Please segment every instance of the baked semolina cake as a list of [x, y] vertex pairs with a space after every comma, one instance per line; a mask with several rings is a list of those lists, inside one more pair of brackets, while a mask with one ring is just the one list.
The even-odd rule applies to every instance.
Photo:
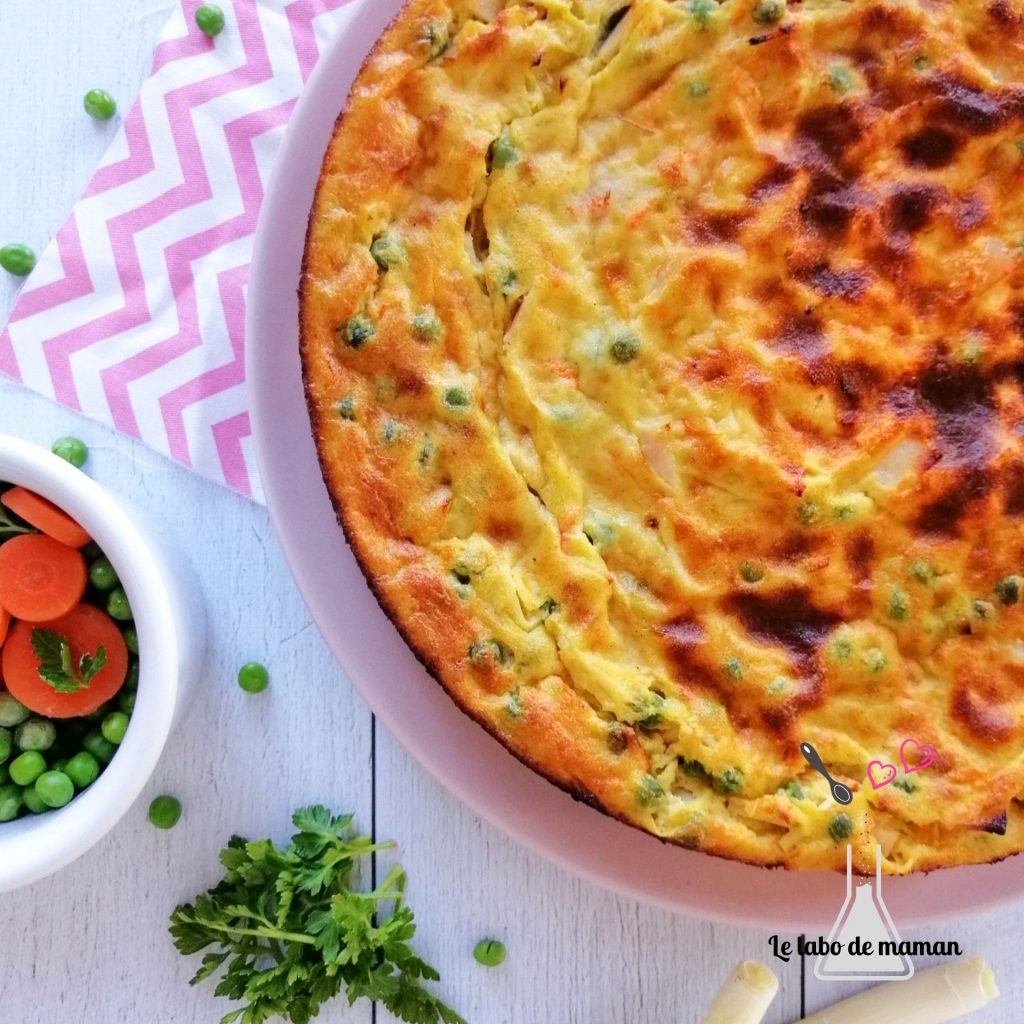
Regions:
[[[310, 219], [301, 297], [302, 354], [310, 414], [325, 479], [351, 544], [381, 604], [414, 650], [460, 706], [537, 772], [609, 814], [671, 842], [756, 864], [843, 869], [847, 841], [867, 872], [879, 842], [890, 874], [995, 860], [1024, 848], [1020, 795], [1024, 784], [1024, 398], [1024, 4], [1017, 0], [579, 0], [410, 0], [363, 66], [332, 138]], [[799, 751], [810, 742], [854, 799], [840, 807]], [[865, 772], [875, 759], [900, 770], [876, 790]], [[904, 740], [934, 763], [898, 762]]]

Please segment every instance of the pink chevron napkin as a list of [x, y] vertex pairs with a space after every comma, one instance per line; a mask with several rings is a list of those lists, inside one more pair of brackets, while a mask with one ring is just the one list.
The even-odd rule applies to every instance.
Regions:
[[350, 0], [218, 0], [227, 18], [226, 29], [213, 41], [196, 28], [193, 13], [202, 0], [184, 0], [159, 37], [150, 74], [95, 175], [26, 284], [0, 337], [0, 372], [143, 441], [203, 475], [262, 500], [251, 442], [244, 365], [244, 308], [254, 232], [265, 185], [291, 111], [325, 43], [346, 25], [356, 5]]

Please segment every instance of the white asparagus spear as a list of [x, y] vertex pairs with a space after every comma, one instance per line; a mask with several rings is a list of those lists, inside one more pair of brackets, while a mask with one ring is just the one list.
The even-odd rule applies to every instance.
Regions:
[[760, 1024], [776, 994], [779, 986], [777, 977], [765, 964], [755, 961], [744, 961], [739, 963], [717, 996], [702, 1024]]
[[961, 960], [917, 973], [906, 981], [891, 982], [875, 987], [804, 1019], [803, 1024], [864, 1024], [877, 1021], [898, 1021], [902, 1024], [942, 1024], [981, 1008], [999, 995], [992, 970], [980, 956], [969, 960]]

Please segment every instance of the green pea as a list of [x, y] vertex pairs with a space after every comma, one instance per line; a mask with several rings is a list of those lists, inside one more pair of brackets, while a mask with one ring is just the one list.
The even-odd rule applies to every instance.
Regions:
[[609, 351], [613, 359], [620, 364], [626, 364], [631, 362], [638, 356], [641, 346], [641, 342], [639, 337], [631, 331], [623, 330], [615, 335], [609, 347]]
[[225, 25], [225, 17], [221, 8], [213, 4], [203, 4], [196, 9], [195, 16], [195, 23], [205, 35], [212, 38], [220, 34]]
[[389, 233], [383, 233], [374, 237], [371, 243], [370, 252], [381, 271], [387, 271], [404, 260], [405, 256], [405, 249], [401, 241], [396, 235]]
[[726, 674], [733, 680], [741, 680], [744, 676], [744, 669], [742, 664], [739, 659], [731, 658], [724, 663], [723, 668]]
[[342, 329], [343, 336], [350, 348], [359, 349], [369, 340], [374, 337], [376, 330], [371, 321], [365, 316], [359, 315], [348, 320]]
[[936, 573], [934, 567], [924, 560], [918, 559], [912, 562], [908, 568], [909, 575], [917, 581], [926, 585], [930, 584], [935, 581]]
[[98, 590], [106, 591], [113, 590], [119, 584], [118, 575], [109, 558], [104, 558], [100, 555], [89, 567], [89, 583]]
[[76, 789], [81, 790], [86, 788], [96, 780], [100, 773], [100, 765], [96, 758], [87, 751], [81, 751], [72, 757], [67, 763], [64, 769], [65, 774], [70, 778]]
[[167, 795], [157, 796], [151, 803], [148, 812], [149, 821], [155, 826], [162, 829], [172, 829], [180, 819], [182, 807], [180, 803], [175, 797]]
[[420, 339], [430, 341], [437, 340], [441, 333], [441, 324], [433, 309], [428, 308], [412, 317], [411, 324], [413, 330]]
[[702, 778], [707, 774], [704, 765], [700, 762], [696, 760], [690, 760], [682, 759], [682, 768], [684, 775], [693, 778]]
[[447, 24], [439, 21], [433, 21], [427, 25], [423, 37], [427, 45], [429, 54], [433, 58], [439, 57], [447, 50], [450, 44], [450, 32]]
[[71, 436], [64, 436], [56, 440], [53, 444], [51, 450], [55, 454], [77, 468], [81, 468], [88, 459], [89, 450], [86, 444], [78, 438]]
[[689, 0], [687, 7], [688, 11], [694, 19], [700, 26], [705, 27], [711, 22], [718, 9], [718, 4], [713, 0]]
[[50, 770], [38, 777], [35, 782], [35, 792], [42, 802], [51, 808], [59, 808], [65, 806], [74, 797], [74, 787], [70, 778], [62, 772]]
[[905, 591], [900, 587], [895, 585], [890, 588], [889, 603], [888, 609], [889, 617], [895, 621], [906, 621], [909, 616], [910, 610], [910, 601]]
[[832, 839], [837, 842], [843, 839], [849, 838], [853, 831], [853, 824], [851, 819], [846, 813], [839, 813], [832, 818], [829, 824], [828, 829], [829, 834]]
[[884, 652], [878, 648], [870, 648], [863, 653], [862, 658], [866, 666], [873, 672], [881, 672], [888, 666], [888, 660]]
[[753, 584], [761, 581], [764, 577], [764, 572], [762, 568], [749, 562], [744, 562], [740, 569], [740, 574], [741, 578], [744, 582]]
[[50, 749], [56, 740], [57, 734], [56, 726], [49, 720], [38, 718], [31, 718], [16, 728], [15, 737], [15, 743], [21, 751], [45, 751]]
[[476, 945], [473, 953], [475, 960], [483, 966], [494, 967], [500, 966], [504, 961], [507, 955], [505, 946], [497, 940], [485, 939]]
[[828, 79], [829, 84], [833, 91], [840, 95], [848, 93], [855, 86], [855, 79], [852, 72], [848, 68], [841, 66], [834, 66], [829, 70]]
[[19, 725], [30, 716], [30, 711], [7, 692], [0, 692], [0, 727], [11, 727]]
[[503, 170], [518, 163], [520, 159], [520, 152], [512, 141], [508, 132], [504, 132], [492, 143], [491, 156], [492, 167], [499, 170]]
[[10, 756], [12, 749], [12, 736], [8, 729], [0, 727], [0, 763], [6, 762]]
[[486, 665], [489, 661], [502, 666], [509, 664], [513, 659], [512, 652], [494, 637], [472, 644], [468, 650], [468, 657], [473, 664], [479, 666]]
[[115, 745], [120, 745], [124, 738], [129, 724], [129, 716], [121, 711], [115, 711], [105, 717], [101, 725], [101, 731], [103, 738]]
[[129, 625], [122, 632], [128, 651], [137, 656], [139, 652], [138, 638], [137, 631], [134, 625]]
[[998, 582], [994, 588], [996, 595], [1002, 604], [1008, 606], [1014, 605], [1018, 603], [1020, 599], [1020, 577], [1013, 575], [1006, 577]]
[[606, 741], [608, 749], [614, 754], [620, 755], [628, 749], [629, 745], [629, 728], [620, 722], [614, 722], [609, 726]]
[[932, 62], [931, 58], [923, 54], [919, 54], [914, 57], [911, 62], [912, 67], [918, 71], [923, 71], [927, 70], [932, 66]]
[[657, 692], [649, 691], [633, 703], [633, 708], [636, 714], [635, 723], [645, 729], [653, 729], [662, 723], [666, 705], [664, 697]]
[[36, 256], [32, 249], [21, 243], [11, 243], [0, 247], [0, 267], [14, 276], [24, 277], [31, 273], [36, 264]]
[[41, 799], [37, 792], [34, 784], [21, 789], [21, 797], [24, 805], [32, 814], [40, 814], [50, 809], [46, 803]]
[[902, 777], [895, 780], [893, 783], [894, 788], [898, 789], [909, 795], [915, 792], [916, 787], [913, 781], [904, 777]]
[[244, 691], [251, 694], [260, 693], [267, 689], [269, 682], [269, 673], [265, 666], [256, 662], [250, 662], [242, 666], [238, 672], [237, 679], [239, 687]]
[[119, 586], [110, 592], [108, 597], [106, 609], [109, 615], [116, 620], [126, 622], [132, 620], [133, 614], [126, 592]]
[[22, 792], [18, 785], [7, 784], [0, 786], [0, 822], [10, 821], [16, 818], [22, 805]]
[[105, 737], [99, 729], [90, 729], [83, 738], [83, 745], [86, 751], [93, 755], [100, 763], [105, 764], [110, 763], [118, 748]]
[[130, 716], [134, 712], [137, 696], [137, 691], [123, 688], [118, 697], [118, 706], [119, 710]]
[[356, 411], [355, 400], [352, 396], [340, 399], [336, 405], [336, 410], [340, 418], [347, 421], [355, 421], [356, 417]]
[[802, 525], [809, 526], [814, 524], [820, 521], [822, 514], [821, 506], [816, 502], [810, 499], [801, 502], [797, 510], [797, 516], [798, 520]]
[[791, 799], [798, 800], [805, 799], [805, 795], [802, 787], [795, 781], [790, 781], [786, 782], [780, 787], [781, 791], [786, 793]]
[[445, 390], [443, 399], [446, 407], [455, 410], [459, 410], [467, 408], [471, 402], [465, 389], [458, 387], [451, 387]]
[[26, 786], [34, 782], [46, 769], [46, 762], [42, 754], [37, 751], [27, 751], [22, 753], [11, 762], [9, 766], [10, 775], [12, 782], [20, 786]]
[[689, 97], [693, 99], [700, 99], [706, 97], [710, 91], [707, 83], [700, 80], [695, 80], [689, 83], [688, 90]]
[[635, 794], [635, 798], [638, 805], [643, 808], [650, 808], [656, 806], [664, 799], [665, 793], [661, 783], [653, 776], [645, 773], [641, 778]]
[[839, 660], [848, 660], [852, 655], [853, 648], [851, 642], [845, 639], [837, 639], [833, 644], [832, 649], [834, 656]]
[[786, 0], [758, 0], [752, 15], [755, 22], [762, 24], [772, 24], [782, 19], [786, 12]]
[[728, 768], [719, 775], [714, 777], [713, 782], [714, 789], [723, 794], [735, 794], [742, 791], [744, 784], [744, 776], [742, 771], [737, 768]]
[[100, 89], [93, 89], [86, 93], [83, 99], [83, 107], [88, 114], [97, 120], [108, 120], [114, 116], [117, 109], [115, 100], [107, 91]]

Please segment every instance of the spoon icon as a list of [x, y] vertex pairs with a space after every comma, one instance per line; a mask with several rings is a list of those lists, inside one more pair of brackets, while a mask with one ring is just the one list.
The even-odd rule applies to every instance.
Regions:
[[825, 767], [820, 756], [814, 747], [809, 743], [803, 742], [800, 747], [801, 752], [810, 765], [826, 779], [830, 785], [833, 799], [838, 803], [846, 805], [852, 803], [852, 793], [846, 786], [833, 779]]

